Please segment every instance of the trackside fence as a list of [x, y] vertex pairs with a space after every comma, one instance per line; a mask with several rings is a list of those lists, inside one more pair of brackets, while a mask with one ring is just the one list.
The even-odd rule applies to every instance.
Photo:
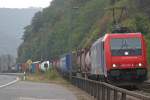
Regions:
[[87, 79], [75, 77], [73, 75], [72, 80], [72, 84], [81, 89], [85, 91], [89, 94], [95, 98], [95, 100], [150, 100], [150, 97], [148, 96], [143, 95], [141, 94], [135, 93], [132, 91], [130, 91], [120, 88], [117, 87], [103, 82], [99, 82]]

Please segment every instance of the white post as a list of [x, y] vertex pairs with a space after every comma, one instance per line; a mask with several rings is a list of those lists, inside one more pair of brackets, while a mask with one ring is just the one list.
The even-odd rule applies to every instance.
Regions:
[[26, 72], [24, 72], [23, 80], [26, 80]]

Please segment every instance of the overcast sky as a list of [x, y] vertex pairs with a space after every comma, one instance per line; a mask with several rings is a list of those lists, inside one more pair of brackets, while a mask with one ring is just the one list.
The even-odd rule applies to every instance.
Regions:
[[49, 5], [52, 0], [0, 0], [0, 8], [4, 8], [2, 7], [9, 8], [21, 8], [36, 7], [42, 7], [43, 8], [49, 6]]

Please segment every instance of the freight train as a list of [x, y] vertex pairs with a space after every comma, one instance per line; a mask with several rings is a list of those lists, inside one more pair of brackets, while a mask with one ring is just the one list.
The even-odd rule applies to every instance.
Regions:
[[64, 75], [69, 75], [69, 73], [72, 73], [72, 75], [76, 75], [80, 73], [82, 76], [88, 78], [100, 81], [103, 81], [110, 82], [116, 85], [136, 85], [139, 83], [141, 83], [147, 79], [147, 69], [146, 48], [146, 44], [143, 35], [140, 33], [129, 33], [117, 34], [119, 33], [114, 34], [110, 34], [108, 33], [101, 37], [96, 41], [88, 48], [83, 49], [79, 50], [76, 50], [76, 52], [71, 52], [66, 54], [62, 56], [58, 59], [53, 61], [53, 67], [55, 67], [58, 71]]

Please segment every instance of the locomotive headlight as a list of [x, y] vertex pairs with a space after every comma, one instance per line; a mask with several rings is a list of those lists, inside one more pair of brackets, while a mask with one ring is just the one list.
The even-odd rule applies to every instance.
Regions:
[[142, 63], [139, 63], [140, 68], [142, 65]]
[[113, 64], [114, 69], [116, 66], [116, 64]]

